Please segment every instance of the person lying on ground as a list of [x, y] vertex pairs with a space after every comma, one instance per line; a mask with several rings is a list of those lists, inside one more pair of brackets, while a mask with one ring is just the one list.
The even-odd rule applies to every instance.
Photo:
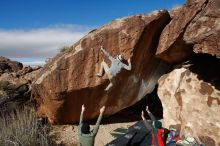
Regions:
[[141, 116], [145, 125], [148, 130], [151, 130], [152, 134], [152, 146], [165, 146], [163, 138], [163, 132], [162, 123], [160, 121], [156, 120], [156, 119], [153, 114], [149, 111], [148, 107], [146, 107], [146, 110], [148, 114], [149, 115], [153, 125], [149, 124], [146, 120], [144, 116], [144, 112], [143, 110]]
[[82, 104], [80, 119], [80, 121], [78, 129], [78, 133], [80, 144], [80, 146], [94, 146], [95, 137], [96, 137], [99, 127], [101, 122], [102, 116], [105, 110], [105, 106], [104, 105], [101, 109], [100, 107], [100, 113], [97, 121], [95, 126], [93, 130], [90, 130], [90, 125], [88, 123], [84, 122], [83, 121], [83, 115], [85, 110], [85, 106], [83, 105]]
[[104, 75], [104, 71], [106, 73], [110, 82], [108, 86], [106, 87], [105, 91], [108, 91], [113, 85], [113, 79], [117, 74], [121, 72], [122, 69], [125, 69], [130, 71], [131, 69], [131, 62], [129, 57], [128, 61], [128, 65], [127, 65], [122, 62], [124, 59], [123, 55], [121, 54], [117, 55], [115, 60], [115, 58], [113, 58], [101, 45], [101, 51], [103, 51], [103, 52], [108, 58], [111, 62], [111, 66], [109, 67], [105, 61], [103, 60], [101, 64], [99, 73], [95, 74], [99, 77], [102, 77]]

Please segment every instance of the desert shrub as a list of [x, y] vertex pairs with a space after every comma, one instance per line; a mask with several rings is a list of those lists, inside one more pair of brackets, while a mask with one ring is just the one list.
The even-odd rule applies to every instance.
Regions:
[[3, 116], [3, 113], [0, 119], [0, 128], [1, 126], [0, 135], [0, 145], [3, 146], [30, 146], [47, 146], [51, 145], [50, 142], [49, 138], [47, 135], [47, 130], [46, 126], [41, 125], [37, 120], [37, 118], [33, 110], [31, 109], [26, 109], [28, 108], [21, 110], [17, 110], [14, 112], [8, 115]]
[[61, 53], [62, 52], [66, 52], [71, 48], [69, 46], [65, 46], [59, 49]]
[[2, 91], [6, 90], [7, 87], [9, 83], [6, 81], [0, 81], [0, 91]]

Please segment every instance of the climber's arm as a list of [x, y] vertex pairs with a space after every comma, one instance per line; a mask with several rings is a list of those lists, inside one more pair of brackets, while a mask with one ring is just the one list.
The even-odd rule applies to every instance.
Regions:
[[78, 132], [81, 133], [81, 129], [83, 120], [83, 116], [85, 109], [85, 107], [83, 103], [81, 110], [80, 119]]
[[95, 136], [97, 133], [101, 122], [102, 116], [105, 110], [105, 106], [104, 106], [100, 109], [100, 113], [98, 119], [94, 128], [92, 132]]
[[144, 112], [142, 110], [142, 115], [141, 116], [143, 120], [144, 124], [148, 130], [152, 130], [152, 128], [151, 124], [148, 123], [150, 122], [147, 122], [144, 116]]
[[129, 57], [128, 61], [128, 65], [124, 64], [123, 63], [123, 68], [130, 71], [131, 69], [131, 62]]
[[103, 51], [103, 53], [110, 59], [108, 60], [112, 60], [111, 61], [115, 59], [101, 46], [101, 51]]
[[146, 111], [147, 111], [149, 116], [152, 121], [156, 121], [156, 119], [154, 115], [149, 111], [148, 107], [147, 106]]

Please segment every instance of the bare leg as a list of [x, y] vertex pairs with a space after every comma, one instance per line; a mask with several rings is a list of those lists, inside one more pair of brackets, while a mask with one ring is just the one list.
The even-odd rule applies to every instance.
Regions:
[[109, 71], [109, 68], [107, 64], [103, 61], [102, 62], [100, 68], [100, 70], [98, 74], [95, 74], [100, 77], [103, 76], [103, 72], [105, 72], [107, 75], [110, 82], [109, 84], [105, 89], [105, 91], [108, 91], [113, 85], [112, 81], [113, 77]]
[[110, 72], [108, 71], [109, 69], [109, 68], [107, 64], [103, 61], [102, 62], [100, 66], [100, 70], [99, 73], [95, 74], [99, 77], [102, 77], [103, 75], [104, 70], [106, 72]]
[[110, 83], [109, 84], [105, 89], [105, 91], [108, 91], [113, 85], [113, 76], [108, 72], [106, 72], [107, 75], [109, 79]]
[[113, 84], [110, 80], [110, 84], [105, 88], [105, 91], [108, 91], [113, 85]]

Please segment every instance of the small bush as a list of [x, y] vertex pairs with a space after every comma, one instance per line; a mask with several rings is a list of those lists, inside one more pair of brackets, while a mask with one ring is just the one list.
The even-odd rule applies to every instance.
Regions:
[[6, 90], [9, 83], [6, 81], [0, 81], [0, 91], [5, 91]]
[[71, 48], [69, 46], [65, 46], [59, 49], [61, 53], [62, 52], [66, 52]]
[[18, 110], [6, 116], [1, 117], [0, 120], [0, 128], [1, 126], [0, 135], [0, 145], [3, 146], [12, 146], [10, 145], [17, 146], [47, 146], [51, 145], [49, 139], [47, 135], [47, 129], [46, 127], [39, 124], [35, 115], [34, 111], [30, 109], [24, 109], [20, 111]]

